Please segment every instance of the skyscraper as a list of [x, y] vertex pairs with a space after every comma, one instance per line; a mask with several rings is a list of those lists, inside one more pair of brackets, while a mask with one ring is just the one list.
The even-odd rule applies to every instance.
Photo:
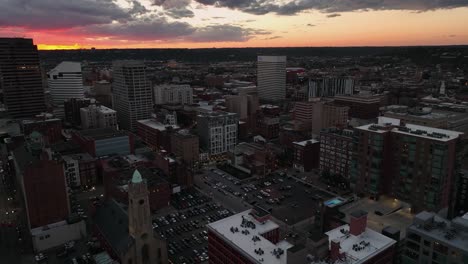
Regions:
[[119, 127], [122, 129], [135, 130], [137, 121], [150, 118], [152, 109], [152, 91], [146, 76], [145, 66], [142, 61], [115, 61], [113, 64], [113, 76], [114, 80], [113, 84], [114, 108], [118, 114]]
[[77, 62], [71, 62], [65, 61], [56, 66], [55, 68], [48, 72], [47, 76], [48, 78], [48, 83], [54, 105], [61, 107], [63, 107], [64, 101], [68, 99], [75, 98], [79, 99], [84, 98], [84, 94], [82, 77], [81, 64]]
[[41, 78], [41, 72], [38, 55], [37, 48], [33, 43], [32, 39], [16, 38], [0, 38], [0, 90], [3, 90], [4, 98], [4, 102], [11, 116], [15, 118], [31, 117], [44, 111], [45, 107], [44, 89]]
[[286, 89], [286, 56], [258, 56], [257, 71], [257, 79], [258, 91], [259, 99], [265, 101], [280, 101], [285, 99]]

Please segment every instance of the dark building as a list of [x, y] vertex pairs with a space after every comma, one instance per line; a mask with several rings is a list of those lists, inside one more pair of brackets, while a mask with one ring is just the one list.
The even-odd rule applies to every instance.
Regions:
[[455, 208], [454, 212], [455, 216], [460, 215], [461, 215], [468, 212], [468, 170], [461, 170], [458, 177], [458, 181], [456, 185], [457, 187], [456, 195]]
[[356, 95], [354, 96], [335, 96], [334, 101], [337, 105], [348, 106], [349, 108], [349, 117], [363, 119], [370, 119], [377, 118], [380, 114], [379, 107], [380, 109], [383, 96], [368, 95], [370, 96], [360, 96]]
[[101, 129], [94, 129], [79, 131], [74, 131], [72, 135], [72, 140], [77, 143], [81, 146], [82, 151], [89, 153], [92, 157], [101, 157], [113, 155], [126, 155], [134, 153], [134, 135], [126, 131], [119, 131], [113, 128], [103, 128]]
[[457, 174], [456, 159], [461, 133], [447, 130], [401, 123], [398, 119], [385, 118], [381, 117], [378, 124], [372, 124], [359, 127], [355, 129], [353, 137], [353, 155], [351, 169], [351, 179], [358, 194], [367, 194], [377, 200], [382, 193], [402, 200], [411, 203], [411, 208], [415, 213], [425, 209], [436, 211], [447, 208], [452, 212], [454, 205], [454, 188]]
[[320, 134], [320, 172], [328, 172], [331, 174], [340, 175], [346, 179], [350, 179], [350, 173], [349, 173], [351, 164], [352, 154], [353, 131], [351, 130], [329, 129], [325, 129]]
[[21, 127], [22, 133], [27, 137], [34, 131], [40, 132], [44, 137], [46, 145], [53, 144], [63, 141], [62, 128], [62, 123], [60, 119], [53, 118], [49, 119], [41, 118], [37, 118], [35, 119], [21, 120]]
[[33, 132], [30, 137], [29, 141], [19, 145], [13, 152], [13, 157], [17, 166], [16, 171], [17, 176], [22, 189], [25, 201], [29, 228], [33, 229], [39, 227], [65, 220], [70, 214], [63, 164], [62, 162], [43, 151], [44, 143], [41, 133]]
[[178, 132], [171, 134], [171, 148], [172, 148], [171, 152], [176, 155], [182, 158], [183, 161], [190, 165], [194, 165], [195, 163], [199, 161], [199, 140], [198, 136], [191, 134], [186, 130], [182, 130]]
[[82, 99], [72, 98], [65, 101], [64, 104], [65, 118], [65, 122], [69, 125], [76, 127], [81, 125], [80, 109], [86, 107], [88, 107], [91, 103], [91, 99]]
[[320, 142], [316, 140], [311, 139], [306, 141], [296, 142], [293, 143], [294, 147], [293, 156], [294, 154], [293, 160], [293, 164], [294, 168], [299, 170], [303, 172], [308, 172], [319, 167]]
[[44, 87], [42, 82], [41, 71], [37, 48], [32, 39], [16, 38], [0, 38], [0, 88], [3, 92], [4, 102], [10, 115], [15, 118], [27, 118], [32, 117], [46, 110], [45, 103]]

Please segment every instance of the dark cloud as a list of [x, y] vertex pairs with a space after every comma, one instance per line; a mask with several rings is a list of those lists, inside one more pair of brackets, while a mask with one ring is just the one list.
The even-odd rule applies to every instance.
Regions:
[[227, 25], [212, 25], [203, 28], [199, 28], [191, 35], [186, 38], [187, 40], [195, 42], [244, 42], [249, 40], [256, 36], [261, 35], [266, 35], [271, 33], [263, 30], [258, 30], [247, 28], [243, 28], [239, 26]]
[[93, 35], [103, 37], [107, 37], [111, 39], [122, 40], [131, 40], [154, 41], [160, 41], [178, 38], [192, 34], [196, 29], [187, 23], [179, 22], [169, 22], [163, 18], [148, 17], [137, 22], [120, 23], [103, 25], [96, 25], [81, 29], [78, 33], [82, 33], [86, 35]]
[[333, 18], [341, 16], [341, 14], [335, 13], [334, 14], [330, 14], [326, 16], [329, 18]]
[[207, 5], [212, 5], [220, 7], [226, 7], [239, 10], [253, 14], [257, 14], [276, 13], [282, 15], [290, 15], [309, 10], [316, 10], [327, 13], [343, 12], [363, 10], [401, 10], [424, 11], [440, 9], [448, 9], [468, 6], [468, 0], [332, 0], [293, 0], [287, 3], [279, 3], [275, 0], [195, 0], [196, 2]]
[[154, 0], [152, 4], [163, 7], [166, 12], [165, 14], [171, 17], [176, 19], [180, 18], [189, 17], [194, 17], [194, 13], [188, 8], [191, 2], [191, 0]]
[[168, 10], [167, 10], [166, 14], [171, 17], [176, 19], [178, 18], [191, 17], [189, 18], [194, 17], [194, 12], [188, 9], [183, 8], [179, 9], [177, 8], [173, 8]]
[[117, 5], [112, 0], [98, 0], [100, 1], [87, 0], [0, 0], [0, 27], [18, 27], [30, 29], [62, 29], [80, 26], [84, 26], [110, 23], [115, 20], [120, 21], [131, 20], [133, 16], [148, 12], [138, 1], [129, 1], [133, 6], [129, 9], [125, 9]]
[[307, 24], [308, 27], [315, 27], [317, 25], [311, 24]]
[[282, 36], [273, 36], [271, 37], [265, 38], [262, 40], [272, 40], [276, 39], [283, 38]]

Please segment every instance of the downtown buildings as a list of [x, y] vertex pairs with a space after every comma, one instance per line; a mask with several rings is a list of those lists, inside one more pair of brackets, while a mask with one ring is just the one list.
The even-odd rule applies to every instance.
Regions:
[[118, 114], [119, 127], [126, 130], [135, 131], [137, 126], [137, 121], [150, 118], [152, 110], [152, 91], [146, 75], [146, 68], [143, 62], [135, 61], [114, 61], [113, 66], [113, 76], [114, 80], [113, 85], [113, 96], [114, 107]]
[[167, 85], [158, 85], [154, 86], [154, 101], [156, 105], [169, 104], [193, 104], [193, 91], [190, 85], [181, 85], [169, 84]]
[[82, 76], [81, 63], [75, 62], [71, 62], [65, 61], [56, 66], [55, 68], [48, 72], [47, 76], [48, 78], [48, 84], [50, 91], [52, 99], [53, 104], [61, 108], [64, 107], [64, 102], [69, 99], [75, 98], [76, 99], [83, 99], [84, 97], [83, 81]]
[[234, 150], [237, 143], [238, 124], [239, 120], [237, 114], [225, 112], [211, 112], [207, 113], [200, 113], [197, 117], [197, 126], [201, 147], [207, 151], [211, 155], [216, 155], [225, 154], [226, 152]]
[[286, 96], [286, 56], [258, 56], [257, 66], [258, 76], [257, 74], [258, 84], [258, 95], [260, 100], [265, 101], [276, 102], [284, 100]]
[[112, 128], [117, 129], [117, 115], [116, 111], [102, 105], [93, 104], [86, 107], [80, 109], [81, 119], [81, 125], [83, 129], [107, 128]]
[[397, 198], [410, 203], [412, 211], [417, 212], [424, 210], [438, 211], [445, 208], [449, 208], [449, 213], [453, 211], [454, 190], [457, 172], [457, 152], [460, 138], [463, 134], [459, 132], [408, 124], [395, 119], [380, 117], [378, 124], [367, 125], [356, 128], [353, 137], [353, 155], [351, 167], [351, 180], [354, 184], [355, 192], [359, 194], [367, 194], [375, 199], [384, 194]]
[[32, 39], [14, 38], [0, 38], [0, 76], [0, 88], [3, 92], [4, 102], [9, 114], [15, 118], [27, 118], [32, 117], [45, 111], [45, 103], [44, 88], [42, 83], [40, 66], [37, 48], [33, 43]]

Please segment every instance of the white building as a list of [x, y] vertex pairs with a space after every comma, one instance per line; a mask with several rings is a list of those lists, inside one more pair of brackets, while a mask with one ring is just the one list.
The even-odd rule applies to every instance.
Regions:
[[80, 109], [81, 124], [83, 129], [106, 128], [113, 128], [117, 129], [117, 112], [105, 106], [92, 104], [87, 107]]
[[286, 56], [258, 56], [257, 70], [258, 90], [259, 99], [267, 101], [280, 101], [285, 99], [286, 91]]
[[154, 100], [155, 104], [159, 105], [164, 104], [193, 104], [193, 91], [190, 85], [184, 85], [166, 84], [163, 85], [156, 85], [154, 88]]
[[144, 62], [127, 60], [128, 61], [115, 61], [113, 64], [113, 101], [114, 109], [118, 112], [118, 116], [119, 127], [123, 129], [132, 131], [136, 130], [136, 121], [150, 118], [153, 106], [152, 97], [152, 90], [146, 75], [146, 68]]
[[68, 242], [82, 239], [87, 236], [86, 226], [86, 222], [82, 219], [78, 219], [74, 221], [62, 221], [45, 226], [38, 227], [31, 230], [31, 234], [33, 247], [35, 252], [42, 252], [62, 245]]
[[210, 112], [197, 115], [197, 127], [201, 145], [206, 150], [212, 155], [224, 154], [225, 153], [234, 150], [237, 142], [238, 125], [239, 119], [237, 115], [238, 114], [225, 112]]
[[66, 179], [67, 186], [68, 188], [72, 188], [81, 186], [80, 174], [79, 165], [79, 160], [76, 159], [71, 156], [63, 156], [63, 159], [65, 163], [64, 166], [65, 175]]
[[55, 68], [48, 72], [48, 84], [50, 91], [52, 99], [53, 104], [57, 106], [62, 107], [65, 100], [73, 98], [84, 98], [84, 91], [83, 86], [81, 64], [77, 62], [71, 62], [65, 61], [56, 66]]

